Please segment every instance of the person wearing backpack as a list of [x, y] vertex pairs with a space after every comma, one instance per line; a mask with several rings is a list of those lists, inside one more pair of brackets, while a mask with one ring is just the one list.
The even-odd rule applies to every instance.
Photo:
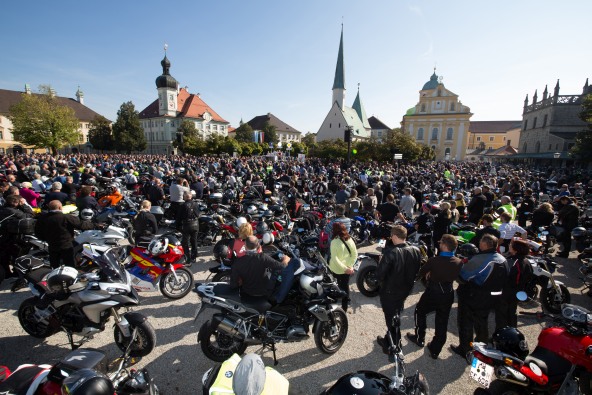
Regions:
[[353, 266], [356, 262], [358, 255], [355, 243], [348, 233], [345, 224], [340, 222], [335, 222], [332, 226], [332, 240], [330, 245], [331, 257], [329, 261], [329, 268], [336, 278], [339, 288], [348, 295], [342, 299], [342, 306], [344, 311], [347, 311], [349, 300], [349, 285], [350, 277], [354, 272]]
[[[194, 261], [197, 257], [197, 237], [199, 230], [199, 223], [198, 219], [200, 214], [198, 206], [196, 202], [192, 200], [192, 194], [188, 191], [183, 192], [183, 204], [178, 209], [176, 215], [176, 222], [177, 226], [182, 232], [183, 236], [182, 241], [182, 245], [186, 256], [189, 257], [189, 261]], [[191, 245], [191, 251], [189, 248]]]
[[508, 278], [505, 284], [502, 292], [502, 296], [495, 307], [495, 312], [496, 330], [508, 326], [517, 328], [517, 307], [518, 301], [515, 293], [521, 291], [525, 291], [526, 286], [533, 275], [533, 269], [528, 257], [530, 250], [528, 243], [520, 239], [515, 239], [510, 242], [509, 248], [510, 256], [506, 259], [510, 268]]

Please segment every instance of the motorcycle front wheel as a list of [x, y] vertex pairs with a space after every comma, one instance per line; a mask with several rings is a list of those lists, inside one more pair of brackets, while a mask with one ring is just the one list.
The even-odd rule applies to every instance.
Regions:
[[159, 285], [161, 291], [164, 296], [170, 299], [180, 299], [187, 295], [193, 287], [194, 282], [193, 273], [188, 269], [183, 267], [175, 270], [177, 278], [176, 278], [172, 271], [165, 273], [160, 280]]
[[21, 304], [18, 311], [18, 316], [19, 322], [24, 330], [30, 335], [36, 338], [43, 339], [48, 337], [55, 333], [51, 328], [47, 320], [45, 319], [41, 322], [35, 317], [36, 307], [40, 300], [36, 297], [31, 297], [24, 300]]
[[543, 287], [540, 294], [540, 299], [541, 303], [545, 309], [547, 309], [550, 313], [557, 314], [561, 313], [562, 304], [566, 303], [570, 303], [571, 297], [570, 293], [566, 286], [560, 284], [559, 286], [561, 294], [559, 298], [557, 290], [552, 287]]
[[314, 337], [315, 343], [318, 349], [327, 354], [332, 354], [338, 351], [345, 341], [348, 331], [348, 321], [347, 316], [344, 310], [340, 308], [338, 308], [330, 313], [332, 319], [324, 322], [320, 322], [315, 326]]
[[223, 362], [234, 354], [242, 355], [245, 351], [247, 347], [244, 341], [220, 331], [213, 329], [210, 321], [206, 321], [201, 327], [198, 334], [198, 341], [204, 354], [207, 358], [216, 362]]
[[230, 281], [230, 270], [226, 270], [224, 271], [223, 271], [216, 273], [212, 279], [212, 282], [224, 282], [229, 283]]
[[[151, 353], [155, 347], [156, 343], [156, 334], [154, 329], [147, 319], [146, 319], [141, 322], [135, 323], [130, 323], [130, 331], [133, 333], [134, 328], [137, 328], [137, 335], [133, 342], [130, 352], [130, 357], [144, 357]], [[120, 350], [125, 351], [132, 339], [124, 336], [117, 324], [114, 328], [114, 337], [116, 345]]]
[[357, 286], [360, 293], [365, 296], [370, 297], [374, 297], [378, 295], [379, 289], [379, 283], [376, 278], [376, 274], [377, 266], [373, 265], [368, 265], [359, 270], [356, 281]]

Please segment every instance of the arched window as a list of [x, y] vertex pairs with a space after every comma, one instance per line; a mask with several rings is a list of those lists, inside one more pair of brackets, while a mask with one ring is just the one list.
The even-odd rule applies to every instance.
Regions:
[[452, 150], [448, 147], [447, 149], [446, 147], [445, 154], [445, 159], [450, 159], [451, 151]]
[[431, 139], [433, 140], [437, 140], [438, 138], [438, 128], [433, 128], [432, 133]]
[[527, 145], [526, 141], [523, 145], [523, 152], [526, 153], [527, 151]]
[[535, 152], [538, 153], [540, 152], [540, 143], [538, 140], [535, 147]]
[[423, 128], [419, 128], [418, 131], [417, 136], [417, 140], [423, 140], [424, 138], [424, 130]]
[[453, 128], [449, 128], [447, 129], [446, 140], [453, 140]]
[[419, 111], [424, 112], [426, 111], [426, 107], [425, 103], [421, 105], [421, 110]]

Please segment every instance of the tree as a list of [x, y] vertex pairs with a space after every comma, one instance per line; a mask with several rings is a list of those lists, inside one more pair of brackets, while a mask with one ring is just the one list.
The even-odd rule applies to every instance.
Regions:
[[117, 151], [123, 151], [130, 153], [133, 151], [143, 151], [147, 145], [145, 137], [140, 123], [138, 111], [136, 111], [133, 103], [130, 101], [122, 104], [117, 114], [117, 119], [113, 127], [113, 134], [115, 142], [115, 147]]
[[581, 120], [587, 123], [587, 128], [577, 133], [575, 144], [571, 152], [579, 157], [578, 158], [585, 162], [592, 162], [592, 156], [589, 154], [592, 150], [592, 94], [588, 94], [584, 99], [582, 105], [582, 109], [579, 115]]
[[113, 139], [111, 127], [111, 122], [106, 118], [100, 115], [98, 115], [90, 122], [89, 127], [89, 141], [93, 146], [94, 149], [102, 151], [107, 150], [112, 150], [114, 141]]
[[301, 143], [305, 145], [310, 148], [314, 146], [316, 143], [316, 134], [310, 133], [311, 132], [307, 133], [301, 138]]
[[272, 143], [275, 145], [278, 143], [279, 139], [277, 135], [276, 128], [276, 127], [272, 125], [268, 122], [266, 121], [263, 126], [262, 131], [264, 134], [264, 142], [267, 143]]
[[254, 141], [254, 135], [253, 128], [247, 123], [242, 123], [235, 131], [235, 139], [240, 142], [248, 143]]
[[64, 105], [60, 105], [49, 86], [40, 86], [40, 94], [23, 94], [21, 101], [13, 105], [9, 109], [8, 119], [12, 122], [13, 128], [12, 132], [15, 140], [35, 148], [50, 148], [52, 154], [56, 155], [59, 149], [66, 145], [75, 145], [79, 143], [80, 133], [78, 132], [79, 122], [73, 109]]
[[[181, 149], [181, 151], [186, 152], [191, 149], [197, 146], [197, 140], [200, 139], [199, 132], [195, 125], [195, 122], [186, 119], [182, 121], [177, 130], [177, 134], [173, 143], [174, 147]], [[183, 136], [181, 140], [179, 136]]]
[[390, 150], [398, 150], [399, 153], [403, 154], [403, 159], [407, 161], [413, 161], [418, 160], [422, 152], [422, 148], [419, 143], [418, 145], [415, 141], [410, 135], [404, 132], [400, 128], [396, 128], [388, 132], [386, 137], [384, 141], [384, 145]]

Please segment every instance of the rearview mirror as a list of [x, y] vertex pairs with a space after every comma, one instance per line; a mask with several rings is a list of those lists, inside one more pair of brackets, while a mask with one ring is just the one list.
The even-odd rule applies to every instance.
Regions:
[[516, 295], [517, 299], [522, 302], [526, 301], [528, 298], [528, 297], [525, 291], [520, 291], [516, 293]]

